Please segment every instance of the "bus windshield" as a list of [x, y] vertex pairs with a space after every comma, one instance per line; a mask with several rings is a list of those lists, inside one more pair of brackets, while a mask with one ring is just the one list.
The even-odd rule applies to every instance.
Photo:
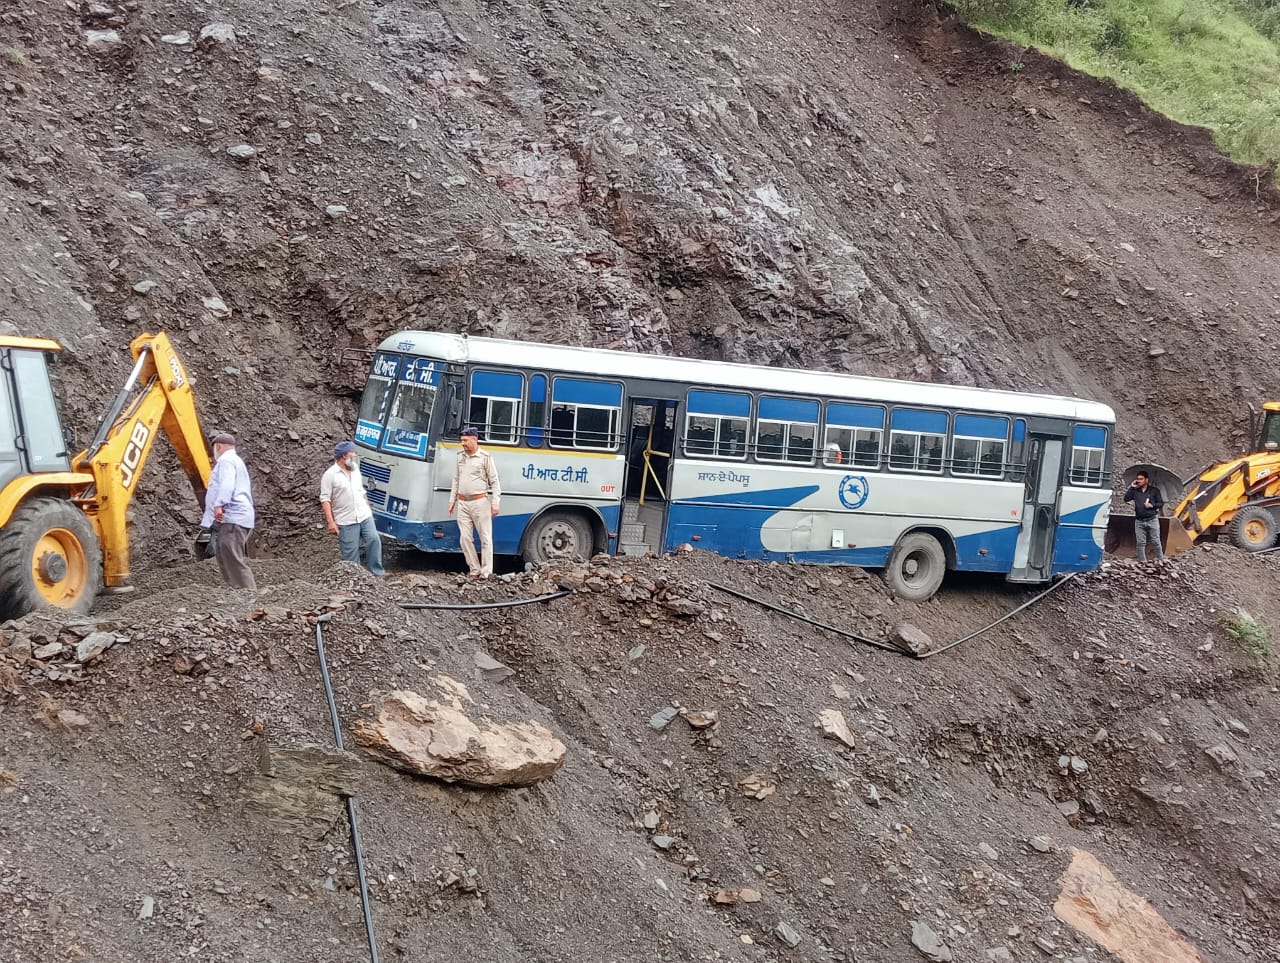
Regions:
[[442, 367], [438, 362], [421, 358], [403, 358], [389, 354], [379, 354], [376, 358], [362, 398], [357, 427], [357, 440], [371, 447], [379, 447], [385, 451], [417, 457], [426, 457], [429, 448], [432, 419]]

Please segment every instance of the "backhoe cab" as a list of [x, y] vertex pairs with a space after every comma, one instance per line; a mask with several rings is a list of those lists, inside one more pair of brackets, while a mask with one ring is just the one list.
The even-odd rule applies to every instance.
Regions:
[[62, 349], [51, 339], [0, 337], [0, 619], [15, 618], [43, 605], [87, 612], [101, 589], [128, 590], [130, 586], [130, 552], [126, 525], [128, 508], [158, 432], [165, 431], [201, 503], [210, 474], [210, 462], [188, 375], [165, 334], [142, 334], [131, 343], [134, 370], [106, 413], [90, 446], [72, 457], [68, 453], [47, 367], [47, 356]]
[[[1169, 518], [1160, 519], [1166, 555], [1172, 555], [1205, 541], [1226, 534], [1231, 542], [1247, 552], [1259, 552], [1275, 547], [1280, 530], [1275, 513], [1280, 507], [1280, 402], [1266, 402], [1260, 411], [1250, 408], [1250, 452], [1206, 467], [1186, 481], [1160, 466], [1135, 465], [1126, 470], [1124, 481], [1127, 486], [1138, 469], [1146, 470], [1169, 504], [1177, 504]], [[1109, 524], [1107, 550], [1118, 555], [1134, 555], [1133, 517], [1114, 514]]]

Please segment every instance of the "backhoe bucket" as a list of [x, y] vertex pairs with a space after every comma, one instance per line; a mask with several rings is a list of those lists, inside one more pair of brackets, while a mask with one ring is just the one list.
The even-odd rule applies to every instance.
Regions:
[[[1136, 558], [1135, 519], [1133, 515], [1113, 515], [1109, 519], [1104, 548], [1108, 554], [1121, 558]], [[1188, 550], [1194, 547], [1194, 540], [1177, 517], [1160, 517], [1160, 524], [1162, 547], [1166, 556], [1172, 556]]]

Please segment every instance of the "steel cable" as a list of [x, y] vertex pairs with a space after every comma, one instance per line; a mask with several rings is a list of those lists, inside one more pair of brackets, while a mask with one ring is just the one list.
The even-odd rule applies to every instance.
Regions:
[[549, 602], [573, 594], [567, 589], [563, 589], [554, 593], [526, 599], [502, 602], [472, 603], [433, 603], [403, 602], [399, 604], [402, 609], [413, 610], [475, 610], [512, 608], [542, 602]]
[[746, 594], [717, 583], [708, 583], [712, 588], [787, 616], [819, 627], [848, 639], [880, 649], [922, 660], [939, 654], [980, 636], [1014, 615], [1035, 604], [1071, 580], [1077, 573], [1071, 573], [1051, 585], [1046, 589], [992, 621], [964, 636], [921, 654], [885, 640], [861, 636], [751, 595]]
[[[345, 800], [364, 920], [372, 963], [379, 961], [371, 906], [365, 872], [363, 850], [358, 827], [356, 805], [352, 796], [346, 796]], [[322, 626], [331, 620], [333, 613], [326, 613], [317, 619], [315, 631], [317, 653], [336, 745], [339, 752], [344, 750], [341, 726], [327, 665]]]

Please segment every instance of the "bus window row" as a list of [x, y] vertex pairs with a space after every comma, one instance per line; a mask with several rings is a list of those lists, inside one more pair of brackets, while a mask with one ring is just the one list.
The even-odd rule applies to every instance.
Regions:
[[[994, 479], [1020, 473], [1023, 466], [1015, 461], [1025, 439], [1026, 423], [1022, 418], [921, 408], [793, 398], [711, 389], [688, 389], [682, 446], [686, 456], [785, 465], [815, 465], [840, 469], [855, 468]], [[600, 451], [618, 451], [622, 442], [623, 385], [617, 382], [536, 374], [526, 377], [510, 372], [476, 370], [470, 373], [468, 416], [486, 443]], [[1078, 426], [1073, 431], [1069, 483], [1099, 487], [1104, 481], [1107, 435], [1104, 427]]]

